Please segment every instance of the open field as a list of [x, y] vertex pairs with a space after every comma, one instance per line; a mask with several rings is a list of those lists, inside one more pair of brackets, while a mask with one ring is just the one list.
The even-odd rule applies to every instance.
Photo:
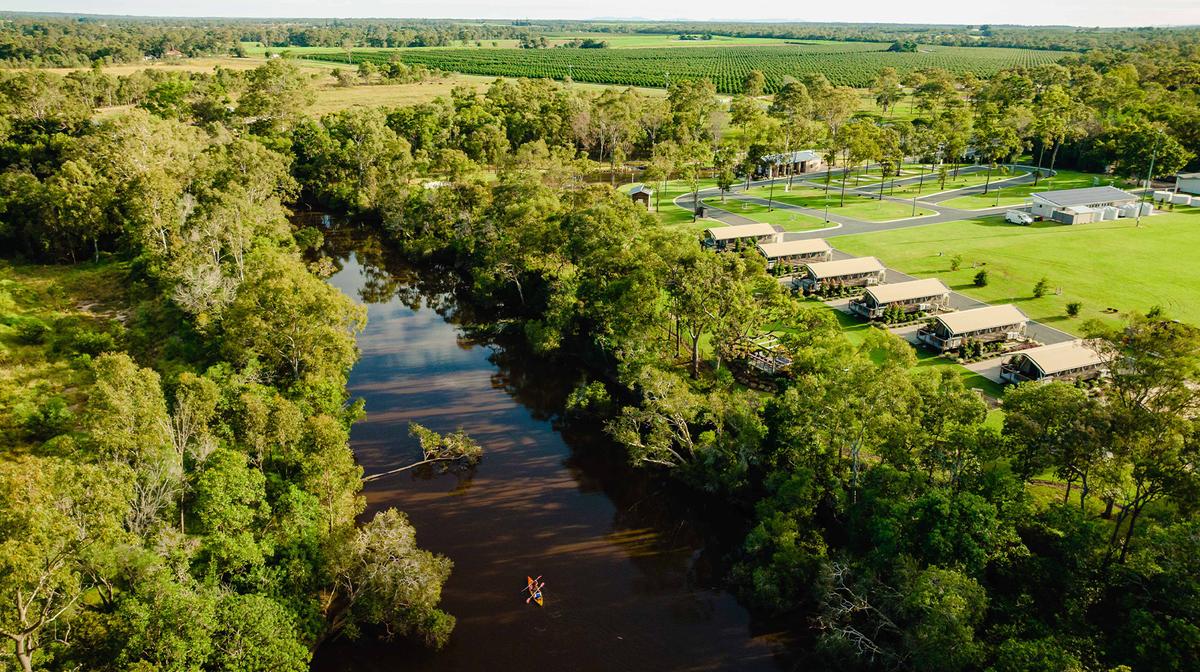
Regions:
[[[1088, 318], [1117, 319], [1117, 315], [1103, 312], [1112, 307], [1121, 313], [1144, 312], [1156, 305], [1163, 307], [1169, 316], [1200, 325], [1200, 304], [1195, 300], [1200, 281], [1200, 265], [1195, 263], [1194, 250], [1200, 248], [1200, 208], [1188, 208], [1144, 218], [1140, 229], [1127, 219], [1074, 226], [1040, 223], [1027, 227], [1007, 225], [998, 217], [956, 222], [835, 238], [834, 246], [851, 254], [877, 256], [889, 266], [920, 277], [938, 277], [954, 290], [991, 303], [1014, 303], [1031, 318], [1072, 333], [1078, 333]], [[972, 285], [977, 263], [989, 271], [989, 284], [981, 289]], [[1044, 276], [1049, 280], [1052, 291], [1040, 299], [1032, 297], [1033, 286]], [[1066, 318], [1066, 303], [1073, 301], [1082, 302], [1080, 317]], [[950, 271], [951, 258], [962, 254], [962, 268]]]
[[722, 204], [720, 197], [710, 197], [702, 200], [704, 204], [714, 207], [761, 222], [780, 226], [786, 231], [798, 232], [811, 230], [828, 226], [827, 222], [820, 218], [810, 216], [790, 210], [782, 209], [768, 210], [766, 205], [733, 199], [728, 199]]
[[[353, 51], [353, 60], [386, 61], [394, 57], [406, 63], [464, 73], [506, 76], [545, 77], [610, 84], [642, 86], [665, 86], [669, 79], [710, 79], [721, 93], [738, 93], [746, 74], [755, 68], [766, 75], [768, 93], [777, 89], [786, 77], [823, 73], [835, 84], [868, 88], [881, 68], [891, 66], [902, 74], [924, 68], [943, 68], [955, 74], [970, 72], [985, 77], [1008, 67], [1037, 65], [1057, 61], [1064, 54], [1046, 51], [998, 48], [930, 47], [917, 53], [885, 52], [886, 45], [872, 43], [806, 42], [776, 46], [724, 46], [682, 49], [668, 47], [617, 49], [529, 49], [431, 48], [386, 50], [362, 49]], [[345, 62], [346, 54], [339, 49], [305, 51], [304, 58]]]
[[[879, 222], [914, 217], [912, 205], [847, 193], [844, 205], [838, 205], [841, 201], [839, 192], [832, 185], [828, 193], [829, 213], [841, 215], [867, 221]], [[826, 195], [823, 189], [795, 186], [788, 192], [784, 192], [782, 185], [775, 185], [773, 200], [791, 205], [820, 210], [824, 210], [826, 206]], [[767, 187], [755, 187], [743, 193], [762, 199], [770, 198], [771, 190]], [[915, 216], [931, 214], [932, 211], [918, 207]]]
[[[1001, 187], [998, 195], [994, 192], [987, 195], [978, 194], [963, 196], [945, 201], [943, 204], [949, 207], [974, 210], [989, 208], [997, 205], [1019, 205], [1028, 201], [1030, 194], [1034, 192], [1108, 185], [1120, 186], [1122, 181], [1113, 177], [1063, 170], [1052, 177], [1040, 179], [1036, 186], [1030, 183]], [[948, 180], [946, 189], [950, 188]]]

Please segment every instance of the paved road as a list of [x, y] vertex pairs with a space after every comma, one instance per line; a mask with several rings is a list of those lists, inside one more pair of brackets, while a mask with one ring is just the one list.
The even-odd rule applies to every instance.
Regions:
[[[1003, 213], [1009, 206], [979, 210], [965, 210], [944, 206], [940, 202], [963, 195], [983, 192], [983, 185], [933, 194], [916, 200], [918, 207], [935, 211], [933, 215], [883, 222], [870, 222], [831, 213], [828, 217], [829, 228], [800, 232], [786, 232], [783, 239], [830, 238], [838, 236], [898, 229], [974, 218]], [[1075, 340], [1075, 336], [1042, 323], [1030, 321], [1027, 327], [1029, 337], [1046, 345]], [[731, 225], [755, 223], [752, 219], [715, 207], [705, 205], [710, 217]], [[952, 290], [950, 298], [951, 308], [961, 310], [982, 307], [990, 304]], [[771, 205], [778, 209], [794, 211], [820, 218], [827, 218], [823, 210], [801, 207], [775, 201]], [[744, 183], [727, 194], [727, 198], [767, 205], [769, 200], [743, 194], [746, 187]], [[913, 280], [918, 278], [888, 267], [884, 281], [891, 283]], [[1033, 182], [1032, 172], [1001, 181], [1004, 186]], [[717, 188], [699, 191], [701, 199], [721, 194]], [[823, 185], [813, 181], [794, 180], [793, 184], [819, 188]], [[902, 199], [883, 195], [881, 199], [904, 203], [913, 203], [913, 199]], [[851, 258], [853, 255], [834, 249], [834, 259]], [[871, 194], [859, 187], [846, 192], [881, 197], [878, 193]], [[897, 180], [897, 186], [912, 183], [920, 177]], [[769, 185], [769, 179], [750, 183], [751, 187]], [[962, 171], [977, 171], [985, 168], [972, 165]], [[682, 196], [676, 199], [676, 204], [686, 208], [690, 206], [679, 203]], [[787, 178], [776, 178], [776, 186]], [[1026, 166], [1013, 166], [1017, 168], [1033, 169]]]

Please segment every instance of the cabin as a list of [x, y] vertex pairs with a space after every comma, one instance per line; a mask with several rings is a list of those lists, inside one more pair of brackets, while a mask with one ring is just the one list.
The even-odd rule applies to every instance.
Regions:
[[859, 257], [855, 258], [830, 261], [808, 263], [802, 275], [793, 281], [793, 286], [800, 288], [807, 292], [819, 291], [833, 284], [839, 284], [845, 286], [870, 286], [884, 282], [886, 270], [882, 263], [875, 257]]
[[1176, 192], [1195, 195], [1200, 195], [1200, 172], [1182, 173], [1176, 175]]
[[650, 202], [653, 195], [653, 190], [643, 185], [637, 185], [630, 190], [629, 194], [633, 202], [643, 204], [648, 210], [650, 207]]
[[750, 246], [765, 243], [777, 242], [782, 236], [772, 225], [764, 223], [756, 223], [744, 225], [711, 227], [705, 230], [704, 245], [718, 251], [723, 251], [731, 249], [740, 249], [744, 246]]
[[950, 290], [939, 280], [930, 278], [868, 287], [861, 298], [852, 300], [849, 306], [852, 312], [869, 319], [876, 319], [884, 316], [886, 310], [898, 308], [906, 313], [942, 311], [949, 308]]
[[1137, 202], [1137, 196], [1112, 186], [1084, 188], [1031, 193], [1030, 213], [1037, 217], [1065, 224], [1083, 224], [1101, 220], [1107, 207], [1117, 208]]
[[802, 150], [793, 152], [764, 155], [760, 160], [755, 170], [755, 178], [771, 178], [783, 176], [816, 172], [825, 169], [825, 164], [820, 154], [814, 150]]
[[807, 263], [828, 261], [832, 259], [832, 248], [824, 239], [807, 239], [767, 243], [761, 243], [757, 245], [757, 250], [765, 258], [768, 269], [781, 265], [785, 267]]
[[1066, 342], [1043, 346], [1021, 351], [1003, 362], [1001, 366], [1001, 380], [1006, 383], [1015, 384], [1032, 381], [1047, 382], [1053, 380], [1072, 380], [1096, 378], [1104, 373], [1105, 362], [1097, 351], [1080, 340]]
[[936, 316], [932, 323], [921, 328], [917, 333], [918, 341], [940, 352], [944, 352], [961, 347], [966, 340], [973, 340], [987, 343], [1017, 340], [1024, 337], [1028, 321], [1024, 313], [1011, 304], [995, 305], [954, 312]]

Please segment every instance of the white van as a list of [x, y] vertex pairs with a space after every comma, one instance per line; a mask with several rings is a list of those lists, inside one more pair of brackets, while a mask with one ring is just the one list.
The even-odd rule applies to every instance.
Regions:
[[1028, 225], [1034, 222], [1033, 217], [1028, 213], [1018, 210], [1008, 210], [1005, 214], [1005, 220], [1010, 223], [1021, 225]]

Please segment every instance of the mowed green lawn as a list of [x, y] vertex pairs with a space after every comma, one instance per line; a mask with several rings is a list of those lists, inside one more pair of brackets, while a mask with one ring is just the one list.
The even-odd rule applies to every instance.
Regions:
[[[845, 205], [840, 205], [841, 199], [839, 191], [831, 187], [828, 196], [829, 213], [867, 221], [877, 222], [908, 218], [914, 216], [912, 205], [847, 193], [845, 197]], [[826, 204], [826, 195], [823, 189], [795, 186], [788, 192], [783, 192], [783, 185], [777, 184], [774, 189], [773, 201], [824, 211]], [[763, 199], [770, 199], [770, 189], [766, 187], [755, 187], [745, 192], [737, 192]], [[932, 211], [918, 207], [915, 216], [930, 215]]]
[[702, 200], [705, 205], [717, 208], [752, 219], [756, 221], [780, 226], [786, 231], [807, 231], [825, 227], [829, 224], [821, 218], [809, 216], [790, 209], [778, 209], [768, 210], [767, 206], [760, 204], [728, 198], [722, 203], [720, 197], [709, 197]]
[[[922, 277], [938, 277], [952, 288], [990, 303], [1014, 303], [1031, 318], [1078, 335], [1087, 318], [1120, 319], [1104, 310], [1112, 307], [1121, 313], [1144, 312], [1156, 305], [1163, 307], [1168, 315], [1200, 326], [1200, 302], [1196, 301], [1200, 278], [1196, 249], [1200, 249], [1200, 208], [1188, 208], [1144, 218], [1141, 229], [1128, 219], [1073, 226], [1041, 223], [1026, 227], [1007, 224], [999, 217], [932, 225], [876, 233], [837, 237], [833, 246], [852, 254], [878, 256], [888, 266]], [[1051, 291], [1040, 300], [1033, 297], [1033, 287], [1043, 276], [1049, 280]], [[978, 289], [972, 279], [981, 267], [989, 272], [989, 285]], [[1082, 313], [1076, 318], [1066, 317], [1066, 304], [1072, 301], [1082, 302]], [[951, 259], [957, 254], [963, 256], [960, 270], [950, 271]]]
[[[651, 197], [650, 206], [650, 211], [656, 213], [663, 224], [670, 226], [676, 226], [701, 232], [713, 223], [693, 222], [693, 214], [690, 208], [691, 202], [691, 187], [683, 181], [679, 180], [666, 182], [666, 188]], [[700, 182], [700, 190], [717, 186], [714, 179], [705, 179]], [[618, 191], [626, 193], [635, 186], [642, 183], [629, 183], [618, 187]], [[689, 196], [683, 200], [688, 207], [680, 207], [674, 204], [675, 198], [686, 194]], [[651, 184], [650, 187], [658, 191], [658, 184]], [[655, 211], [656, 198], [659, 206], [658, 212]]]
[[1036, 187], [1031, 182], [1023, 184], [1007, 186], [1002, 185], [998, 193], [994, 191], [985, 196], [981, 194], [963, 196], [948, 200], [941, 203], [948, 207], [972, 210], [995, 207], [997, 203], [1002, 206], [1019, 205], [1028, 201], [1032, 192], [1112, 185], [1121, 187], [1121, 180], [1113, 177], [1073, 171], [1059, 171], [1054, 177], [1040, 179]]

